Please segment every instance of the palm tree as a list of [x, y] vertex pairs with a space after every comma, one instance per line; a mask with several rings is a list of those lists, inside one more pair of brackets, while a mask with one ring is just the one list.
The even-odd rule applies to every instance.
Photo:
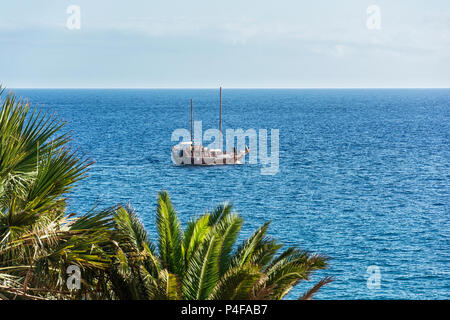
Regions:
[[[107, 268], [113, 256], [107, 252], [113, 223], [111, 212], [90, 213], [78, 218], [65, 214], [66, 201], [65, 196], [79, 180], [83, 178], [90, 163], [68, 147], [69, 135], [60, 133], [65, 124], [52, 115], [37, 108], [31, 109], [29, 104], [10, 93], [3, 99], [0, 114], [0, 298], [16, 297], [21, 298], [39, 298], [70, 297], [65, 285], [66, 269], [69, 265], [77, 265], [87, 274], [93, 272], [92, 278], [101, 269]], [[0, 97], [3, 97], [3, 91], [0, 87]]]
[[[112, 297], [122, 299], [186, 299], [190, 300], [219, 299], [281, 299], [297, 284], [302, 280], [308, 280], [312, 272], [326, 267], [327, 258], [291, 247], [277, 255], [282, 246], [275, 240], [265, 236], [270, 223], [264, 224], [239, 246], [235, 245], [244, 220], [232, 211], [232, 206], [227, 204], [220, 205], [216, 209], [190, 221], [187, 225], [186, 231], [182, 232], [178, 218], [167, 192], [159, 192], [156, 216], [156, 223], [158, 234], [157, 245], [153, 244], [138, 217], [131, 208], [118, 208], [115, 214], [115, 228], [120, 240], [114, 267], [107, 271], [111, 280]], [[330, 282], [332, 278], [326, 277], [320, 281], [310, 290], [303, 295], [302, 299], [309, 299], [321, 287]]]

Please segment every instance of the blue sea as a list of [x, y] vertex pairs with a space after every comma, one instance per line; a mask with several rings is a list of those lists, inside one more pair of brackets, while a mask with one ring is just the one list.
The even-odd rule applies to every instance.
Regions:
[[[21, 89], [16, 92], [67, 120], [73, 139], [73, 146], [94, 161], [88, 178], [75, 189], [70, 200], [70, 212], [85, 213], [95, 206], [100, 209], [117, 204], [132, 204], [155, 239], [155, 212], [157, 192], [164, 189], [169, 191], [183, 225], [192, 217], [214, 207], [218, 202], [229, 201], [245, 220], [241, 240], [267, 221], [272, 221], [269, 233], [287, 246], [295, 246], [331, 257], [329, 268], [314, 275], [312, 281], [329, 274], [336, 280], [316, 294], [316, 299], [449, 299], [450, 293], [450, 89], [395, 89], [301, 90], [287, 89], [271, 90], [224, 89], [223, 94], [223, 128], [279, 129], [279, 172], [274, 175], [261, 175], [261, 164], [212, 167], [176, 167], [171, 160], [171, 133], [178, 128], [189, 128], [189, 99], [194, 98], [194, 119], [203, 121], [203, 130], [218, 127], [218, 90], [205, 89], [191, 90], [85, 90]], [[368, 266], [378, 267], [380, 272], [379, 288], [368, 287]], [[304, 282], [295, 288], [286, 298], [297, 299], [314, 282]]]

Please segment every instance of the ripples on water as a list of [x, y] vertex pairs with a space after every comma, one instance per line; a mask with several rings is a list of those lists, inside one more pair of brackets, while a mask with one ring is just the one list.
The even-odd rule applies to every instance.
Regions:
[[[70, 210], [84, 213], [95, 205], [102, 208], [118, 203], [132, 203], [153, 235], [156, 194], [161, 188], [169, 191], [184, 224], [195, 213], [202, 213], [221, 201], [230, 200], [245, 219], [242, 238], [268, 220], [272, 221], [270, 233], [287, 245], [295, 245], [332, 257], [330, 268], [314, 277], [333, 275], [337, 281], [319, 291], [317, 299], [446, 299], [450, 292], [450, 222], [449, 198], [450, 166], [449, 138], [450, 134], [450, 90], [224, 90], [224, 128], [276, 128], [280, 130], [280, 172], [274, 176], [262, 176], [258, 165], [218, 167], [175, 167], [170, 160], [171, 134], [175, 128], [189, 128], [189, 98], [195, 99], [195, 120], [203, 120], [203, 128], [218, 127], [218, 90], [19, 90], [18, 93], [52, 109], [69, 122], [76, 146], [96, 161], [88, 178], [75, 190], [70, 203]], [[381, 268], [381, 289], [368, 290], [366, 269], [372, 264]], [[292, 291], [288, 298], [296, 298], [313, 283], [306, 283]]]

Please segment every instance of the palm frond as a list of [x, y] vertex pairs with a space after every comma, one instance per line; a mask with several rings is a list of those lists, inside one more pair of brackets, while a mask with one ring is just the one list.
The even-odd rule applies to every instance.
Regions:
[[206, 214], [197, 219], [189, 221], [185, 233], [184, 231], [183, 244], [183, 252], [185, 264], [189, 261], [193, 253], [197, 250], [200, 245], [205, 239], [209, 233], [211, 229], [210, 224], [210, 214]]
[[218, 205], [214, 210], [209, 213], [210, 217], [209, 222], [211, 226], [212, 226], [218, 223], [232, 212], [232, 205], [231, 205], [227, 203], [223, 203], [223, 204]]
[[231, 261], [231, 266], [233, 267], [242, 266], [247, 263], [251, 261], [252, 255], [263, 239], [266, 233], [269, 226], [270, 222], [266, 222], [266, 223], [255, 231], [252, 236], [248, 239], [238, 248]]
[[185, 299], [192, 300], [202, 300], [206, 299], [219, 279], [219, 263], [221, 239], [219, 235], [212, 233], [202, 243], [200, 247], [191, 258], [188, 262], [182, 281], [182, 291]]
[[299, 298], [299, 300], [311, 300], [315, 293], [316, 294], [319, 290], [319, 289], [328, 284], [334, 281], [332, 277], [325, 277], [318, 282], [310, 289]]
[[143, 265], [150, 274], [155, 277], [159, 274], [161, 267], [160, 262], [156, 255], [154, 246], [150, 240], [144, 226], [139, 218], [131, 208], [118, 207], [114, 212], [115, 229], [114, 236], [120, 244], [120, 247], [125, 251], [127, 256], [135, 261], [135, 263], [143, 263]]
[[152, 298], [156, 300], [181, 300], [182, 298], [181, 287], [177, 276], [171, 273], [166, 270], [162, 270], [159, 275], [157, 283], [156, 291]]
[[290, 248], [276, 259], [274, 261], [265, 271], [268, 277], [267, 283], [266, 285], [275, 287], [274, 288], [270, 296], [274, 299], [282, 299], [300, 280], [308, 280], [311, 273], [316, 270], [323, 269], [326, 267], [326, 258], [319, 255], [312, 255], [307, 252], [294, 248]]
[[230, 268], [232, 258], [231, 253], [236, 241], [242, 226], [243, 222], [242, 218], [235, 214], [228, 214], [222, 217], [220, 221], [215, 226], [214, 230], [220, 237], [220, 246], [219, 269], [219, 274], [220, 276], [224, 275], [226, 271]]
[[156, 223], [159, 237], [159, 249], [161, 260], [164, 266], [170, 272], [180, 275], [183, 271], [182, 235], [178, 218], [176, 213], [173, 207], [169, 196], [167, 192], [163, 191], [159, 193], [158, 202]]
[[213, 300], [245, 300], [250, 298], [252, 289], [259, 278], [263, 276], [257, 265], [245, 265], [245, 266], [229, 269], [221, 278], [213, 289], [208, 299]]

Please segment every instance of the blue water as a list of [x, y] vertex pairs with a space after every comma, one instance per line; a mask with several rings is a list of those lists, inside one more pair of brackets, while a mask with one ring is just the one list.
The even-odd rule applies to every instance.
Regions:
[[[189, 126], [189, 99], [194, 98], [196, 120], [203, 120], [204, 129], [218, 126], [218, 90], [17, 90], [19, 94], [54, 111], [68, 122], [74, 139], [73, 145], [95, 161], [88, 178], [76, 188], [70, 200], [70, 210], [82, 213], [96, 205], [100, 208], [128, 202], [134, 206], [154, 236], [154, 215], [157, 191], [168, 189], [183, 222], [222, 201], [230, 200], [245, 219], [243, 237], [268, 220], [272, 221], [270, 233], [287, 245], [294, 245], [330, 256], [330, 268], [314, 276], [314, 280], [325, 275], [335, 276], [335, 282], [320, 291], [316, 299], [447, 299], [450, 292], [450, 90], [231, 90], [224, 90], [223, 116], [225, 128], [280, 129], [280, 166], [278, 174], [270, 176], [260, 174], [260, 165], [213, 167], [177, 167], [172, 164], [170, 154], [172, 130]], [[367, 266], [379, 266], [381, 273], [380, 289], [367, 288]], [[313, 283], [307, 281], [293, 290], [288, 298], [295, 299]]]

